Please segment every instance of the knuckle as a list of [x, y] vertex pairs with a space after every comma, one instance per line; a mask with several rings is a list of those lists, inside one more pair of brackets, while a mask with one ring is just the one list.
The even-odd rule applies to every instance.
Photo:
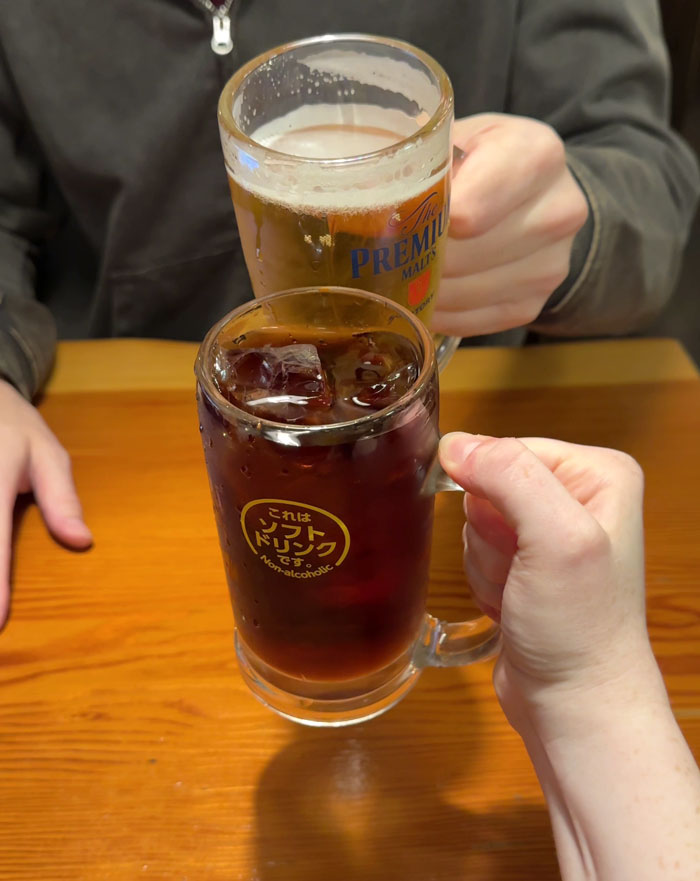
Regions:
[[522, 326], [529, 325], [535, 322], [539, 316], [546, 301], [546, 296], [542, 297], [530, 298], [522, 302], [521, 307], [520, 323]]
[[569, 274], [570, 268], [570, 262], [568, 258], [565, 261], [563, 260], [558, 261], [546, 279], [544, 287], [548, 293], [556, 289], [565, 281]]
[[57, 460], [63, 469], [70, 471], [71, 469], [71, 458], [69, 453], [62, 445], [58, 444], [56, 451], [56, 456]]
[[573, 199], [569, 208], [569, 216], [573, 233], [578, 232], [585, 224], [588, 219], [589, 213], [588, 202], [586, 198], [576, 182], [571, 181], [576, 188], [577, 194], [577, 198]]
[[621, 476], [627, 480], [631, 486], [638, 487], [642, 487], [644, 483], [644, 472], [639, 462], [626, 452], [615, 450], [609, 450], [610, 458], [620, 472]]
[[588, 208], [584, 197], [580, 194], [581, 198], [567, 194], [566, 198], [561, 198], [544, 213], [538, 225], [537, 232], [546, 239], [553, 241], [574, 236], [584, 225], [588, 216]]
[[546, 297], [537, 295], [525, 297], [514, 302], [507, 302], [500, 305], [500, 321], [502, 329], [507, 329], [525, 326], [534, 322], [539, 315]]
[[478, 205], [472, 205], [468, 207], [461, 206], [453, 211], [450, 217], [450, 228], [458, 238], [475, 238], [483, 234], [488, 231], [485, 212], [479, 210]]
[[554, 129], [542, 122], [533, 130], [530, 145], [532, 160], [535, 170], [541, 173], [550, 172], [565, 165], [565, 150], [563, 142]]
[[563, 249], [557, 249], [557, 253], [551, 256], [534, 281], [533, 287], [536, 293], [541, 293], [547, 296], [555, 290], [565, 281], [569, 274], [570, 268], [570, 249], [567, 247], [565, 254]]
[[522, 326], [524, 323], [524, 311], [522, 307], [522, 302], [506, 302], [500, 305], [499, 325], [499, 329], [504, 330]]
[[36, 439], [34, 447], [38, 456], [51, 462], [62, 470], [71, 472], [71, 458], [68, 452], [60, 443], [53, 434], [49, 432], [48, 435], [42, 433], [41, 437]]
[[482, 450], [484, 464], [490, 468], [506, 471], [517, 471], [521, 473], [527, 470], [527, 461], [530, 454], [525, 445], [514, 437], [497, 438], [491, 443], [482, 444], [477, 451]]
[[567, 566], [573, 569], [589, 562], [602, 559], [609, 554], [610, 546], [610, 540], [608, 535], [596, 520], [588, 516], [578, 520], [573, 524], [563, 527], [559, 540], [560, 544], [560, 554]]

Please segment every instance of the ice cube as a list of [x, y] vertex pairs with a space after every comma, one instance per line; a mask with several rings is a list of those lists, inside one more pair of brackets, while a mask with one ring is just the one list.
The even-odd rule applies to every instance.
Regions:
[[366, 385], [354, 396], [354, 400], [361, 405], [368, 406], [374, 409], [381, 409], [391, 406], [401, 399], [414, 383], [418, 375], [417, 365], [413, 362], [398, 365], [378, 381]]
[[333, 396], [316, 347], [310, 344], [295, 344], [284, 346], [265, 346], [261, 348], [247, 348], [233, 347], [220, 349], [215, 359], [214, 372], [218, 388], [228, 400], [263, 418], [286, 422], [307, 421], [303, 418], [309, 410], [326, 410], [332, 406]]
[[352, 344], [343, 357], [348, 359], [343, 371], [346, 380], [335, 391], [359, 407], [376, 410], [388, 407], [397, 402], [416, 381], [419, 371], [416, 352], [407, 340], [391, 332], [377, 331], [353, 335]]

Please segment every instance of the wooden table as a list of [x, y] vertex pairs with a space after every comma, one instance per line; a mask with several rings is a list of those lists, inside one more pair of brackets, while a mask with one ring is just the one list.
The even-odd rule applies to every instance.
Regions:
[[[502, 716], [490, 686], [491, 664], [428, 672], [401, 705], [373, 722], [337, 731], [307, 730], [274, 716], [248, 695], [237, 672], [232, 641], [232, 623], [198, 435], [191, 370], [195, 347], [190, 344], [113, 341], [64, 344], [41, 411], [72, 454], [77, 482], [96, 545], [83, 555], [65, 551], [47, 537], [34, 506], [19, 510], [12, 619], [0, 638], [0, 878], [21, 881], [168, 879], [174, 881], [447, 881], [505, 879], [544, 881], [558, 877], [546, 809], [525, 750]], [[443, 377], [443, 430], [466, 428], [488, 434], [545, 435], [623, 448], [639, 458], [647, 473], [649, 624], [679, 722], [697, 756], [700, 752], [700, 458], [700, 379], [679, 345], [666, 341], [628, 341], [508, 350], [461, 350]], [[457, 619], [467, 607], [460, 557], [460, 498], [449, 493], [439, 499], [432, 578], [431, 611]]]

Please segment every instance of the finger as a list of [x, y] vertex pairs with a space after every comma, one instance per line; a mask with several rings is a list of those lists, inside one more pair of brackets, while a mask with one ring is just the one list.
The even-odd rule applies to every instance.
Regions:
[[[553, 474], [571, 496], [591, 513], [604, 528], [618, 527], [623, 520], [632, 528], [636, 528], [641, 520], [644, 486], [644, 475], [638, 463], [629, 455], [618, 450], [588, 445], [581, 445], [553, 439], [534, 437], [524, 437], [519, 439]], [[504, 552], [509, 551], [508, 534], [499, 535], [498, 529], [511, 529], [504, 521], [502, 527], [497, 520], [503, 516], [486, 500], [466, 493], [465, 500], [467, 518], [476, 525], [480, 532]], [[494, 439], [479, 435], [467, 435], [476, 443]]]
[[529, 226], [533, 203], [529, 202], [519, 208], [484, 234], [468, 238], [458, 238], [448, 234], [442, 271], [442, 278], [460, 278], [485, 272], [526, 258], [551, 243], [548, 236]]
[[606, 530], [621, 528], [622, 524], [631, 529], [640, 528], [643, 510], [644, 475], [640, 466], [632, 457], [621, 451], [607, 448], [575, 444], [543, 438], [521, 438], [522, 442], [546, 465], [574, 498], [589, 511]]
[[547, 297], [568, 276], [573, 238], [566, 238], [512, 262], [496, 265], [485, 271], [465, 274], [457, 278], [447, 278], [440, 284], [438, 303], [442, 311], [461, 311], [500, 304], [515, 303], [521, 299], [536, 296]]
[[[450, 336], [471, 337], [504, 331], [526, 326], [534, 322], [539, 315], [546, 298], [540, 296], [536, 298], [525, 298], [516, 303], [500, 303], [496, 305], [458, 311], [442, 310], [438, 304], [431, 318], [430, 327], [433, 332]], [[448, 281], [440, 284], [446, 288], [454, 281]]]
[[10, 575], [12, 544], [13, 513], [16, 494], [13, 486], [3, 486], [3, 490], [0, 496], [0, 629], [5, 625], [9, 610], [10, 588]]
[[506, 523], [502, 516], [487, 499], [483, 499], [469, 493], [465, 493], [465, 509], [467, 520], [471, 528], [475, 530], [481, 538], [502, 554], [510, 559], [517, 549], [517, 536], [513, 529]]
[[566, 543], [573, 532], [590, 539], [597, 523], [573, 497], [547, 466], [522, 442], [513, 438], [479, 441], [468, 435], [453, 433], [445, 436], [440, 443], [440, 460], [447, 474], [468, 492], [489, 500], [517, 532], [519, 549], [529, 546], [541, 548], [556, 546], [557, 540]]
[[588, 214], [588, 205], [580, 188], [568, 170], [564, 169], [558, 180], [547, 190], [523, 204], [484, 234], [469, 238], [459, 238], [449, 235], [446, 246], [442, 277], [449, 278], [472, 275], [528, 257], [563, 239], [573, 242], [573, 238], [586, 221]]
[[30, 476], [35, 497], [49, 530], [58, 539], [73, 547], [80, 548], [87, 548], [92, 543], [92, 534], [84, 522], [81, 507], [74, 484], [69, 456], [58, 443], [52, 440], [48, 442], [39, 442], [34, 444], [31, 451]]
[[544, 252], [486, 272], [460, 278], [446, 278], [441, 281], [435, 311], [431, 320], [431, 327], [435, 332], [468, 337], [503, 331], [532, 324], [539, 316], [550, 295], [568, 275], [571, 250], [571, 242], [567, 240], [552, 246]]
[[471, 593], [477, 605], [482, 612], [496, 621], [500, 621], [504, 587], [504, 583], [495, 583], [486, 578], [472, 559], [469, 549], [467, 549], [464, 558], [464, 567]]
[[23, 445], [15, 445], [4, 443], [5, 456], [0, 472], [0, 630], [4, 626], [9, 612], [10, 598], [10, 583], [12, 552], [12, 541], [14, 509], [18, 492], [24, 489], [23, 474], [25, 470], [24, 463], [24, 450]]
[[513, 559], [513, 553], [505, 554], [486, 541], [471, 524], [467, 522], [465, 545], [473, 563], [486, 579], [494, 583], [505, 584]]
[[550, 127], [538, 122], [511, 117], [503, 117], [495, 123], [493, 116], [475, 120], [460, 120], [455, 124], [454, 141], [467, 155], [453, 176], [450, 217], [450, 233], [457, 238], [482, 235], [543, 188], [549, 180], [560, 174], [566, 162], [563, 142]]

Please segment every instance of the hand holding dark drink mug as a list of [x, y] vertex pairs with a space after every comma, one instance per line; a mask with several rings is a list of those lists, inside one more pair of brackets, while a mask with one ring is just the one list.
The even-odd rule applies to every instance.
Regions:
[[435, 489], [454, 488], [435, 471], [438, 437], [438, 376], [432, 337], [422, 322], [407, 309], [378, 295], [339, 288], [306, 288], [252, 301], [224, 318], [206, 336], [197, 359], [198, 401], [203, 444], [236, 625], [237, 650], [242, 674], [257, 698], [287, 717], [312, 725], [343, 725], [368, 719], [388, 709], [411, 688], [424, 666], [470, 663], [492, 654], [498, 643], [498, 627], [486, 616], [458, 624], [440, 622], [425, 613]]
[[441, 440], [440, 458], [446, 472], [465, 489], [465, 568], [476, 603], [501, 623], [503, 647], [495, 682], [507, 712], [559, 710], [570, 700], [580, 705], [588, 692], [615, 689], [621, 702], [634, 692], [628, 684], [641, 674], [650, 683], [649, 666], [655, 667], [647, 634], [644, 597], [644, 552], [642, 514], [643, 476], [634, 459], [615, 450], [581, 446], [544, 438], [500, 439], [451, 433]]
[[636, 462], [621, 452], [539, 438], [501, 439], [453, 433], [440, 442], [443, 468], [466, 489], [465, 566], [476, 600], [502, 623], [502, 649], [494, 673], [494, 687], [510, 723], [520, 733], [532, 760], [548, 804], [563, 879], [594, 878], [607, 881], [697, 877], [700, 866], [700, 773], [676, 720], [647, 633], [644, 596], [643, 475]]

